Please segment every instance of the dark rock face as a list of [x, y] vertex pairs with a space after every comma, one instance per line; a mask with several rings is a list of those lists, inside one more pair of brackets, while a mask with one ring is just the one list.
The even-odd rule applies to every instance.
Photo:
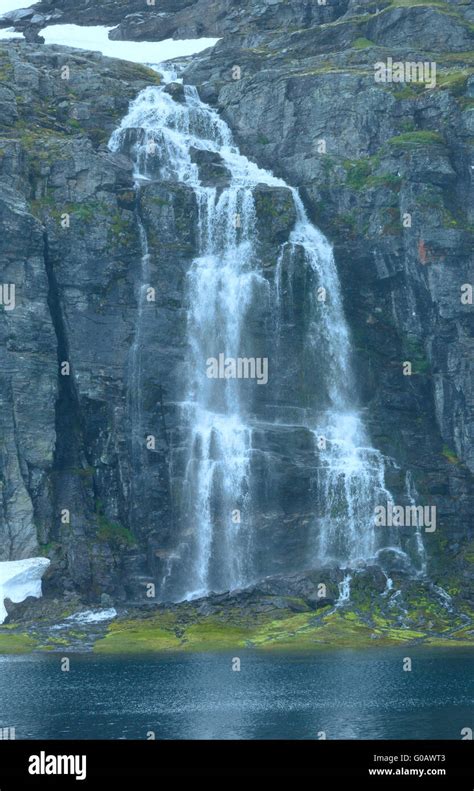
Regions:
[[[333, 241], [353, 343], [358, 395], [374, 445], [395, 460], [387, 483], [400, 503], [407, 497], [406, 474], [410, 471], [419, 501], [438, 507], [438, 530], [425, 538], [432, 577], [467, 589], [472, 548], [473, 471], [472, 304], [461, 301], [462, 286], [472, 284], [473, 188], [473, 111], [472, 8], [457, 2], [408, 7], [386, 2], [220, 2], [210, 0], [159, 2], [144, 9], [143, 0], [95, 3], [41, 0], [35, 11], [62, 23], [117, 24], [113, 38], [142, 40], [214, 35], [223, 37], [214, 50], [191, 59], [184, 81], [196, 85], [202, 98], [219, 109], [246, 155], [299, 189], [312, 220]], [[66, 588], [98, 600], [103, 593], [136, 599], [149, 579], [160, 579], [175, 529], [170, 485], [170, 450], [184, 442], [174, 404], [185, 356], [185, 278], [196, 249], [197, 209], [192, 192], [176, 184], [153, 182], [135, 192], [129, 157], [108, 152], [105, 143], [139, 90], [154, 79], [152, 72], [127, 64], [69, 50], [8, 43], [2, 48], [0, 102], [3, 123], [0, 160], [3, 282], [16, 284], [17, 308], [0, 313], [2, 426], [0, 535], [1, 559], [25, 557], [43, 550], [53, 561], [46, 583], [50, 590]], [[261, 547], [273, 542], [298, 564], [304, 551], [300, 533], [287, 527], [311, 519], [306, 435], [282, 430], [256, 432], [256, 452], [274, 450], [280, 455], [280, 501], [261, 506]], [[136, 292], [140, 277], [140, 221], [148, 233], [152, 282], [158, 296], [146, 309], [142, 340], [147, 352], [143, 383], [143, 415], [157, 446], [131, 462], [126, 381], [136, 324]], [[262, 186], [255, 193], [262, 269], [272, 276], [276, 251], [295, 221], [290, 191]], [[437, 62], [437, 84], [431, 90], [414, 83], [375, 83], [374, 63], [388, 59]], [[197, 150], [194, 157], [204, 183], [225, 187], [228, 175], [219, 158]], [[254, 406], [257, 417], [278, 410], [295, 387], [291, 365], [276, 402], [257, 387]], [[297, 365], [300, 324], [287, 315], [288, 356]], [[271, 332], [256, 312], [252, 333], [271, 346]], [[9, 17], [18, 30], [33, 31], [49, 23]], [[302, 300], [312, 284], [301, 278], [293, 283]], [[61, 66], [70, 65], [71, 80], [60, 80]], [[181, 87], [169, 88], [175, 101], [182, 101]], [[70, 361], [70, 376], [60, 375], [63, 361]], [[412, 363], [412, 376], [402, 374], [405, 361]], [[63, 509], [70, 510], [70, 523], [60, 521]]]
[[5, 27], [13, 24], [20, 30], [52, 24], [117, 25], [109, 37], [119, 40], [153, 40], [195, 38], [239, 33], [243, 30], [249, 32], [282, 28], [298, 28], [332, 21], [347, 10], [349, 0], [340, 0], [331, 3], [320, 0], [292, 0], [291, 4], [283, 0], [247, 0], [237, 3], [232, 0], [157, 0], [149, 3], [144, 0], [97, 0], [92, 4], [86, 0], [41, 0], [30, 9], [8, 13], [5, 17]]
[[[16, 307], [2, 312], [2, 479], [1, 540], [2, 560], [30, 556], [42, 551], [54, 560], [45, 587], [77, 590], [96, 599], [103, 593], [124, 594], [124, 564], [144, 563], [145, 550], [132, 535], [129, 497], [132, 475], [127, 449], [128, 428], [124, 379], [135, 326], [134, 293], [140, 258], [132, 166], [127, 158], [109, 153], [104, 144], [138, 91], [158, 77], [144, 68], [91, 56], [86, 57], [64, 48], [41, 50], [25, 45], [2, 50], [2, 68], [11, 87], [4, 89], [6, 123], [2, 131], [1, 195], [3, 280], [16, 286]], [[151, 473], [157, 493], [147, 512], [168, 507], [158, 493], [166, 451], [163, 447], [156, 455]], [[70, 81], [60, 79], [64, 64], [72, 71]], [[143, 520], [144, 534], [150, 521]]]

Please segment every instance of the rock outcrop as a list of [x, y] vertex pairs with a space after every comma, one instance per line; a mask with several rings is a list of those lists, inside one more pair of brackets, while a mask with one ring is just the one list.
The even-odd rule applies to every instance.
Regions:
[[[108, 592], [124, 591], [121, 549], [133, 553], [134, 540], [123, 511], [132, 473], [118, 459], [127, 463], [126, 442], [124, 373], [135, 323], [134, 290], [140, 259], [132, 165], [126, 158], [109, 153], [105, 143], [127, 109], [128, 103], [147, 83], [160, 81], [156, 73], [139, 66], [61, 48], [38, 49], [28, 45], [10, 45], [1, 52], [3, 119], [1, 148], [2, 281], [15, 285], [15, 308], [1, 310], [2, 360], [2, 503], [0, 521], [2, 560], [28, 557], [40, 551], [54, 560], [45, 585], [62, 590], [75, 589], [94, 598]], [[70, 70], [70, 80], [62, 79], [64, 66]], [[154, 472], [160, 476], [160, 462]]]

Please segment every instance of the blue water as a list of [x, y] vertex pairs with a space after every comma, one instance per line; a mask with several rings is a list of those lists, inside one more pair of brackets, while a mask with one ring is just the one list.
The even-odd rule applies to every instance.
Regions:
[[[474, 727], [473, 704], [473, 651], [460, 649], [405, 649], [348, 650], [301, 655], [264, 655], [240, 651], [241, 671], [232, 671], [232, 654], [184, 654], [146, 658], [126, 657], [113, 658], [70, 654], [70, 672], [61, 672], [61, 655], [0, 656], [0, 727], [16, 727], [16, 738], [145, 739], [151, 730], [158, 739], [316, 739], [322, 730], [329, 739], [460, 739], [463, 727]], [[403, 672], [403, 657], [412, 658], [412, 672]]]

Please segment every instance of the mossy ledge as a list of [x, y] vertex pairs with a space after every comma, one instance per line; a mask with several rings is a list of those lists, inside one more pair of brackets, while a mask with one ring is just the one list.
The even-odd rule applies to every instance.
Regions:
[[269, 651], [310, 651], [398, 646], [402, 644], [422, 644], [446, 646], [474, 646], [474, 623], [449, 636], [425, 631], [406, 628], [395, 628], [386, 621], [372, 627], [353, 611], [341, 611], [329, 608], [327, 614], [281, 612], [275, 619], [255, 619], [254, 622], [231, 624], [213, 617], [204, 617], [199, 621], [185, 626], [170, 618], [168, 614], [154, 616], [145, 620], [133, 619], [114, 622], [103, 639], [95, 643], [94, 652], [100, 654], [150, 653], [171, 652], [205, 652], [228, 651], [238, 649], [255, 649]]
[[[352, 582], [351, 601], [338, 606], [332, 591], [322, 601], [295, 592], [284, 595], [252, 590], [210, 596], [206, 599], [177, 604], [117, 607], [118, 615], [113, 621], [93, 626], [81, 624], [79, 632], [73, 619], [65, 620], [59, 604], [43, 599], [31, 604], [10, 623], [0, 627], [0, 653], [25, 653], [33, 651], [90, 651], [102, 655], [136, 654], [180, 652], [213, 652], [249, 649], [263, 651], [311, 651], [371, 648], [410, 645], [474, 647], [474, 612], [468, 600], [461, 597], [462, 588], [446, 579], [444, 589], [424, 580], [396, 580], [392, 591], [367, 590], [368, 577], [360, 574]], [[75, 612], [86, 607], [78, 601], [73, 608]], [[58, 640], [57, 623], [62, 626]]]

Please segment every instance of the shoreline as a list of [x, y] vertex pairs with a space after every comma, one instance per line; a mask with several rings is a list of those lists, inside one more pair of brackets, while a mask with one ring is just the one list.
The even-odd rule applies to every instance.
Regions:
[[[352, 604], [341, 607], [328, 604], [317, 609], [295, 610], [304, 606], [296, 601], [276, 602], [280, 607], [271, 606], [262, 613], [254, 606], [247, 609], [223, 608], [212, 612], [210, 602], [186, 603], [169, 607], [137, 608], [119, 608], [116, 616], [105, 621], [100, 619], [100, 610], [96, 612], [98, 621], [88, 623], [81, 619], [95, 612], [86, 610], [72, 612], [63, 609], [63, 618], [40, 616], [32, 619], [32, 611], [45, 608], [45, 600], [39, 600], [37, 608], [31, 605], [26, 617], [0, 627], [0, 655], [59, 653], [86, 653], [96, 655], [131, 655], [185, 653], [208, 653], [251, 650], [261, 653], [285, 653], [292, 652], [317, 653], [333, 650], [375, 649], [406, 646], [419, 647], [474, 648], [474, 619], [466, 613], [458, 613], [447, 620], [428, 621], [419, 615], [406, 624], [400, 624], [387, 613], [381, 614], [377, 600], [369, 613]], [[432, 612], [432, 603], [426, 608]]]

